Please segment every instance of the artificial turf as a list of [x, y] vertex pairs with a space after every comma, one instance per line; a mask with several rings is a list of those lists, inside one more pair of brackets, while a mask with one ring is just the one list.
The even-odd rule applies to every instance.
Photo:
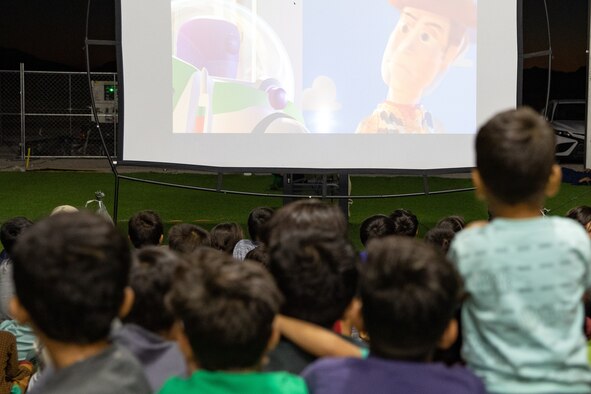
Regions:
[[[153, 209], [160, 214], [166, 226], [165, 232], [173, 224], [181, 222], [195, 223], [209, 229], [219, 222], [236, 221], [246, 230], [247, 215], [252, 208], [259, 206], [281, 207], [283, 200], [279, 197], [247, 196], [189, 190], [121, 180], [118, 216], [118, 227], [125, 232], [127, 219], [138, 210]], [[113, 214], [114, 186], [114, 175], [106, 173], [67, 171], [33, 171], [29, 172], [0, 172], [0, 222], [15, 216], [25, 216], [35, 220], [47, 216], [55, 206], [65, 204], [83, 208], [86, 201], [94, 198], [94, 191], [101, 190], [106, 194], [105, 202], [109, 212]], [[464, 216], [469, 221], [487, 218], [486, 206], [475, 198], [473, 191], [459, 193], [376, 199], [355, 199], [350, 209], [350, 237], [356, 247], [361, 248], [358, 233], [361, 222], [367, 217], [377, 213], [387, 214], [399, 207], [409, 209], [419, 216], [420, 224], [419, 234], [422, 235], [442, 217], [453, 214]], [[423, 192], [423, 181], [421, 177], [352, 176], [352, 195], [384, 195]], [[546, 206], [553, 215], [564, 215], [567, 210], [578, 205], [591, 204], [591, 187], [563, 184], [559, 195], [547, 201]], [[137, 173], [130, 176], [170, 183], [211, 188], [218, 186], [218, 178], [214, 175], [183, 173]], [[245, 176], [241, 175], [225, 175], [220, 189], [259, 193], [280, 193], [269, 189], [272, 179], [270, 175]], [[429, 190], [434, 191], [472, 187], [471, 180], [429, 177]]]

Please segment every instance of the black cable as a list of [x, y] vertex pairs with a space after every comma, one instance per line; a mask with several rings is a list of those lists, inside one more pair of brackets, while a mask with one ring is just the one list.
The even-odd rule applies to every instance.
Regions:
[[86, 67], [88, 84], [91, 101], [91, 108], [97, 131], [99, 135], [104, 152], [113, 173], [115, 177], [118, 177], [118, 172], [115, 164], [109, 152], [101, 129], [92, 86], [92, 81], [90, 67], [90, 57], [89, 53], [90, 51], [88, 34], [91, 3], [91, 0], [88, 0], [87, 5], [86, 21], [85, 32], [85, 45]]
[[552, 45], [550, 27], [549, 14], [546, 0], [543, 0], [545, 10], [547, 27], [548, 43], [549, 47], [548, 52], [549, 50], [548, 57], [548, 75], [547, 90], [546, 95], [545, 108], [544, 112], [546, 116], [546, 118], [550, 119], [548, 115], [548, 108], [550, 99], [550, 95], [552, 75], [552, 55], [553, 57]]

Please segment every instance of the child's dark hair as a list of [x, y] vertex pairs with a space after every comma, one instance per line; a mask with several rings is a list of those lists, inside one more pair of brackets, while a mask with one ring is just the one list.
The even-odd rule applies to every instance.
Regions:
[[159, 245], [163, 232], [163, 225], [160, 217], [156, 212], [149, 210], [145, 210], [137, 213], [130, 218], [128, 222], [128, 234], [131, 242], [135, 248], [140, 248], [146, 246]]
[[4, 222], [0, 228], [0, 241], [9, 257], [11, 256], [13, 248], [18, 238], [24, 230], [32, 226], [33, 222], [28, 219], [24, 217], [14, 217]]
[[168, 300], [175, 314], [183, 323], [185, 333], [188, 339], [199, 367], [208, 370], [230, 370], [256, 368], [261, 361], [272, 334], [273, 321], [280, 307], [282, 297], [269, 273], [257, 263], [247, 261], [237, 264], [231, 257], [223, 253], [178, 269], [175, 284]]
[[584, 206], [579, 206], [571, 209], [567, 212], [566, 217], [570, 218], [575, 220], [581, 224], [586, 228], [591, 221], [591, 207], [583, 205]]
[[456, 233], [450, 228], [442, 227], [435, 227], [427, 232], [425, 235], [424, 240], [428, 243], [440, 249], [444, 253], [448, 253], [451, 243], [454, 238]]
[[250, 251], [245, 255], [245, 260], [250, 260], [255, 261], [260, 263], [267, 268], [269, 264], [269, 253], [267, 247], [263, 244], [256, 247]]
[[52, 216], [35, 224], [18, 238], [14, 251], [14, 279], [16, 294], [21, 304], [28, 312], [34, 325], [47, 337], [60, 342], [76, 344], [88, 344], [108, 339], [112, 321], [117, 317], [124, 298], [124, 290], [128, 283], [131, 260], [129, 242], [112, 225], [100, 216], [86, 212], [79, 212]]
[[261, 241], [267, 245], [271, 245], [275, 239], [281, 238], [283, 232], [295, 230], [315, 229], [322, 232], [328, 232], [336, 234], [342, 237], [347, 237], [347, 221], [342, 212], [336, 205], [327, 204], [315, 199], [307, 199], [293, 202], [279, 209], [263, 229]]
[[430, 246], [419, 240], [396, 236], [372, 240], [368, 246], [368, 263], [361, 268], [360, 293], [365, 326], [371, 339], [370, 348], [372, 353], [384, 358], [423, 361], [434, 351], [447, 326], [451, 320], [458, 305], [461, 288], [461, 283], [459, 275], [452, 264], [440, 253]]
[[397, 209], [390, 214], [389, 217], [394, 223], [395, 229], [395, 234], [403, 236], [415, 237], [417, 235], [419, 223], [417, 216], [409, 210], [403, 209]]
[[183, 254], [189, 254], [199, 247], [205, 246], [207, 247], [211, 246], [211, 240], [209, 232], [196, 225], [182, 223], [184, 224], [178, 224], [171, 227], [168, 234], [168, 241], [170, 249]]
[[243, 238], [243, 233], [241, 227], [236, 223], [230, 222], [228, 223], [221, 223], [213, 227], [210, 233], [211, 239], [211, 247], [232, 255], [235, 245]]
[[263, 228], [266, 224], [272, 217], [274, 213], [274, 209], [267, 207], [259, 207], [252, 210], [249, 215], [247, 225], [250, 238], [253, 241], [261, 241], [261, 233]]
[[379, 215], [374, 215], [367, 218], [363, 221], [360, 227], [360, 237], [361, 243], [365, 246], [370, 239], [379, 238], [390, 235], [394, 235], [396, 232], [396, 228], [394, 223], [387, 215], [377, 214]]
[[321, 232], [311, 229], [284, 232], [281, 237], [270, 249], [269, 269], [285, 298], [285, 303], [282, 308], [282, 314], [313, 323], [326, 327], [331, 327], [343, 314], [356, 292], [357, 284], [356, 254], [351, 244], [340, 235]]
[[536, 201], [542, 197], [555, 161], [555, 133], [542, 116], [531, 109], [526, 107], [499, 113], [481, 127], [476, 138], [476, 163], [480, 177], [492, 195], [503, 203], [511, 205]]
[[151, 246], [136, 250], [135, 259], [132, 265], [129, 284], [135, 294], [133, 306], [129, 313], [124, 319], [124, 323], [133, 323], [157, 334], [171, 328], [174, 322], [174, 317], [165, 304], [164, 300], [167, 293], [171, 290], [176, 269], [184, 262], [178, 255], [164, 248], [156, 246]]
[[464, 229], [466, 225], [465, 220], [462, 216], [453, 215], [442, 218], [438, 221], [436, 225], [437, 228], [446, 228], [451, 229], [454, 233], [458, 233]]

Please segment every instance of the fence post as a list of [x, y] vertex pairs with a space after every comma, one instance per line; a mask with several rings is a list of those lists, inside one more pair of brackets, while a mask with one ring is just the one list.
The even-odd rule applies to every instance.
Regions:
[[19, 66], [20, 72], [20, 119], [21, 143], [20, 141], [21, 149], [21, 159], [25, 161], [25, 82], [24, 63], [20, 63], [20, 68]]

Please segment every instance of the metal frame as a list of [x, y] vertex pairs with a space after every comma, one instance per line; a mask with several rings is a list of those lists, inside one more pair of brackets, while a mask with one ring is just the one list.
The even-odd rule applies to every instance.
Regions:
[[[209, 188], [156, 181], [123, 175], [117, 171], [117, 166], [138, 166], [165, 167], [195, 170], [216, 173], [221, 177], [225, 173], [239, 173], [243, 172], [258, 173], [268, 173], [273, 172], [287, 174], [294, 173], [323, 175], [339, 173], [343, 175], [358, 174], [419, 175], [423, 177], [423, 192], [401, 194], [356, 196], [346, 195], [333, 195], [329, 196], [317, 195], [306, 197], [327, 198], [343, 200], [354, 199], [368, 199], [410, 197], [429, 195], [447, 194], [474, 190], [474, 188], [468, 188], [438, 191], [429, 191], [428, 177], [432, 175], [469, 172], [471, 168], [452, 168], [421, 170], [395, 169], [364, 169], [360, 168], [338, 169], [278, 168], [227, 168], [192, 165], [186, 165], [175, 163], [124, 161], [114, 161], [108, 153], [105, 145], [105, 151], [115, 178], [114, 215], [114, 220], [117, 221], [120, 180], [124, 180], [168, 187], [236, 195], [253, 196], [277, 198], [301, 198], [306, 196], [291, 194], [276, 194], [247, 192], [222, 189], [220, 180], [217, 188]], [[119, 158], [123, 158], [124, 110], [125, 84], [123, 70], [121, 36], [121, 0], [115, 0], [116, 26], [116, 41], [92, 40], [88, 39], [88, 26], [91, 0], [88, 0], [88, 6], [86, 26], [86, 41], [87, 70], [90, 86], [90, 75], [89, 46], [94, 45], [116, 45], [117, 53], [119, 108], [119, 121], [117, 152]], [[523, 60], [527, 56], [523, 54], [523, 32], [522, 25], [523, 11], [522, 0], [517, 0], [518, 48], [518, 83], [516, 95], [516, 105], [522, 105]], [[93, 98], [92, 102], [98, 131], [104, 143], [99, 125]]]

